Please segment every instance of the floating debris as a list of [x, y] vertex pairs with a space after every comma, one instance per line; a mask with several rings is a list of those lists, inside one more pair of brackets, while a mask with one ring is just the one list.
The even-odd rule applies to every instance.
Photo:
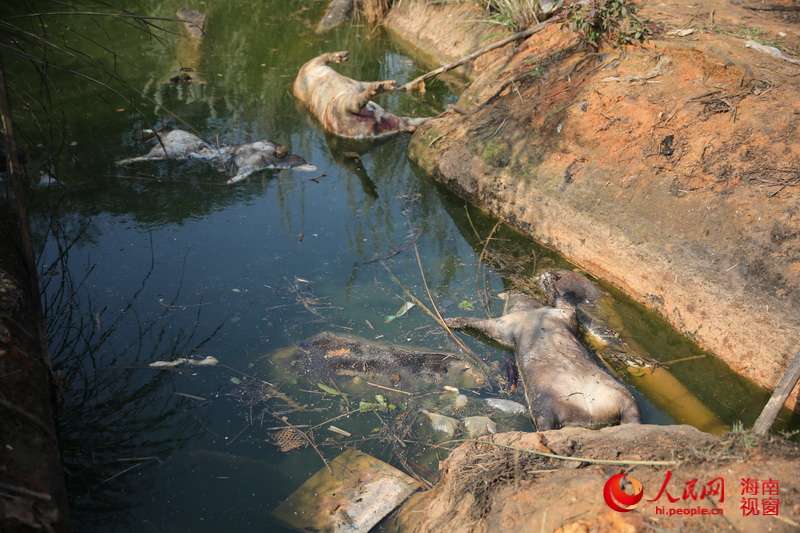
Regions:
[[455, 398], [453, 402], [453, 408], [456, 410], [460, 410], [466, 407], [468, 403], [468, 399], [466, 395], [462, 394], [458, 394]]
[[173, 368], [184, 365], [189, 366], [215, 366], [219, 363], [218, 359], [212, 356], [207, 356], [202, 359], [180, 358], [170, 361], [156, 361], [149, 363], [148, 367], [155, 368]]
[[483, 416], [473, 416], [471, 417], [467, 417], [463, 419], [463, 423], [470, 438], [476, 438], [483, 435], [489, 434], [493, 434], [497, 432], [497, 426], [490, 418]]
[[487, 383], [486, 375], [459, 359], [457, 354], [427, 348], [383, 343], [350, 335], [328, 332], [322, 332], [316, 336], [270, 355], [269, 359], [274, 365], [271, 370], [278, 373], [273, 379], [286, 383], [297, 382], [298, 369], [302, 369], [303, 378], [314, 382], [317, 388], [320, 382], [335, 386], [339, 391], [350, 394], [364, 394], [352, 380], [357, 375], [370, 386], [406, 396], [433, 386], [455, 385], [467, 388], [479, 388]]
[[328, 430], [334, 433], [341, 435], [345, 437], [352, 437], [352, 434], [336, 426], [332, 425], [328, 426]]
[[288, 452], [298, 448], [305, 447], [308, 443], [302, 431], [294, 428], [287, 428], [276, 431], [271, 437], [274, 444], [278, 447], [281, 452]]
[[522, 404], [510, 400], [494, 398], [487, 398], [485, 401], [488, 406], [496, 410], [507, 414], [522, 415], [527, 414], [527, 408]]
[[386, 516], [405, 501], [420, 486], [413, 478], [386, 463], [355, 449], [349, 448], [316, 473], [280, 504], [274, 512], [275, 516], [294, 529], [305, 531], [320, 531], [356, 533], [367, 533]]
[[384, 322], [389, 323], [400, 317], [404, 316], [408, 311], [415, 307], [414, 303], [406, 301], [398, 310], [395, 314], [386, 316]]
[[430, 421], [433, 430], [444, 434], [450, 437], [454, 436], [457, 430], [459, 424], [459, 420], [436, 413], [431, 412], [424, 409], [420, 411], [427, 416]]

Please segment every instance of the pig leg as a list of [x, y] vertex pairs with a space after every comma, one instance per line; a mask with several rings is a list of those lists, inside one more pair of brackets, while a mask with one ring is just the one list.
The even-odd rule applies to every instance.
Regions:
[[497, 319], [481, 319], [470, 317], [457, 317], [444, 320], [448, 326], [453, 329], [474, 329], [486, 335], [497, 342], [509, 348], [514, 348], [514, 342], [513, 336], [502, 320], [502, 317]]
[[397, 86], [396, 81], [391, 80], [382, 81], [362, 84], [363, 88], [361, 91], [349, 96], [345, 102], [345, 109], [351, 113], [358, 113], [367, 105], [370, 100], [380, 93], [393, 91]]

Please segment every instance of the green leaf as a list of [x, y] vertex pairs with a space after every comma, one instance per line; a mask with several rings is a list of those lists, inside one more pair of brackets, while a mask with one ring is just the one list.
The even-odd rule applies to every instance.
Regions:
[[337, 390], [323, 383], [318, 383], [318, 388], [324, 392], [331, 395], [336, 396], [344, 396], [344, 394]]
[[361, 400], [359, 404], [359, 411], [363, 413], [367, 412], [378, 411], [382, 411], [386, 409], [380, 404]]
[[458, 303], [458, 309], [470, 311], [474, 310], [474, 305], [472, 301], [467, 299], [465, 299]]

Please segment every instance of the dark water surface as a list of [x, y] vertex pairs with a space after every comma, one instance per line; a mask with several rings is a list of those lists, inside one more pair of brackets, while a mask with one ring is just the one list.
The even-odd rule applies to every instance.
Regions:
[[[411, 166], [406, 156], [407, 138], [402, 136], [361, 152], [360, 163], [349, 153], [360, 148], [331, 141], [289, 94], [294, 74], [305, 61], [322, 52], [349, 49], [352, 61], [339, 70], [355, 78], [408, 80], [424, 70], [381, 35], [350, 27], [320, 38], [312, 33], [323, 2], [264, 0], [257, 2], [207, 2], [192, 6], [207, 12], [207, 35], [199, 49], [174, 34], [152, 39], [134, 25], [69, 16], [58, 20], [81, 32], [73, 45], [100, 57], [141, 94], [138, 109], [95, 84], [54, 71], [59, 89], [53, 97], [64, 114], [64, 157], [54, 170], [65, 186], [42, 192], [36, 227], [47, 237], [44, 266], [59, 255], [58, 245], [78, 236], [67, 262], [78, 295], [72, 304], [52, 309], [73, 310], [73, 320], [51, 318], [60, 367], [68, 378], [63, 417], [65, 451], [79, 531], [161, 532], [268, 531], [279, 527], [269, 515], [274, 506], [323, 465], [310, 447], [281, 454], [269, 439], [269, 429], [282, 423], [241, 402], [241, 389], [254, 377], [285, 380], [275, 384], [298, 401], [324, 410], [286, 415], [294, 424], [315, 424], [350, 408], [360, 400], [326, 395], [312, 383], [292, 381], [272, 370], [268, 354], [324, 330], [453, 350], [446, 337], [418, 307], [388, 324], [384, 320], [403, 304], [402, 292], [377, 259], [384, 258], [401, 281], [426, 302], [412, 243], [417, 244], [430, 287], [444, 315], [483, 314], [482, 294], [496, 294], [508, 285], [491, 263], [476, 275], [482, 243], [495, 223], [442, 190]], [[225, 177], [202, 165], [161, 163], [120, 170], [112, 162], [147, 150], [139, 140], [143, 128], [180, 125], [176, 116], [207, 138], [236, 143], [266, 138], [283, 143], [320, 168], [318, 173], [264, 173], [234, 187], [224, 186]], [[676, 381], [722, 424], [751, 423], [766, 397], [711, 357], [675, 364], [670, 369]], [[664, 361], [703, 355], [696, 346], [618, 294], [614, 304], [624, 334], [652, 357]], [[333, 458], [347, 441], [400, 467], [390, 445], [375, 436], [381, 428], [379, 417], [357, 414], [336, 423], [355, 435], [349, 440], [318, 430], [322, 453]], [[557, 256], [501, 226], [490, 247], [520, 257], [529, 269], [567, 265]], [[435, 114], [456, 98], [444, 85], [432, 84], [423, 96], [393, 95], [383, 102], [393, 109], [417, 116]], [[217, 356], [220, 366], [160, 372], [146, 367], [153, 360], [191, 354]], [[646, 422], [696, 421], [691, 412], [676, 412], [637, 392]], [[178, 65], [194, 67], [205, 82], [178, 88], [168, 83]], [[154, 16], [172, 17], [180, 2], [150, 1], [134, 6]], [[506, 352], [466, 336], [465, 341], [486, 360], [504, 360]], [[56, 264], [47, 274], [49, 300], [56, 299], [67, 271]], [[412, 454], [423, 472], [442, 452], [419, 449]], [[55, 239], [47, 213], [56, 204], [62, 234]], [[84, 341], [69, 341], [78, 330], [91, 332]], [[93, 43], [109, 43], [116, 57]], [[501, 301], [491, 298], [492, 310], [499, 313]], [[72, 356], [61, 344], [77, 346]], [[389, 419], [407, 407], [400, 403]], [[425, 434], [419, 419], [413, 430]]]

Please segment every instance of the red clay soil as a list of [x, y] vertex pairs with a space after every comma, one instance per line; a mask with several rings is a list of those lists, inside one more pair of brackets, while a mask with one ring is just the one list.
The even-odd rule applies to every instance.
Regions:
[[[642, 46], [587, 48], [573, 32], [558, 22], [523, 42], [486, 55], [466, 73], [473, 80], [455, 107], [418, 130], [411, 141], [410, 156], [435, 178], [464, 197], [558, 251], [585, 270], [612, 283], [643, 304], [663, 315], [674, 327], [720, 357], [737, 372], [768, 388], [774, 387], [791, 355], [800, 347], [800, 65], [746, 47], [747, 40], [778, 47], [791, 59], [800, 59], [800, 18], [796, 2], [667, 1], [642, 2], [641, 16], [649, 21], [655, 35]], [[390, 33], [417, 46], [440, 62], [454, 59], [496, 39], [497, 29], [486, 30], [474, 8], [401, 2], [384, 22]], [[689, 35], [677, 36], [672, 30], [690, 30]]]
[[[504, 433], [461, 445], [441, 464], [442, 478], [432, 489], [412, 496], [400, 509], [388, 529], [409, 532], [436, 531], [461, 532], [531, 531], [586, 532], [685, 531], [796, 531], [800, 526], [800, 451], [797, 446], [778, 439], [759, 441], [747, 434], [731, 434], [722, 441], [688, 426], [627, 425], [595, 430], [573, 428], [537, 433]], [[644, 494], [635, 509], [627, 512], [613, 511], [604, 500], [605, 481], [623, 469], [642, 484]], [[629, 465], [625, 467], [553, 460], [508, 448], [509, 447], [583, 458], [644, 461], [677, 461], [678, 465], [664, 466]], [[742, 479], [758, 480], [758, 495], [742, 495]], [[759, 514], [746, 516], [741, 507], [745, 498], [756, 498]], [[780, 500], [779, 515], [763, 514], [765, 499]], [[694, 515], [669, 515], [670, 509], [697, 509]], [[669, 470], [666, 492], [658, 496]], [[664, 508], [664, 515], [657, 512], [656, 507]]]

